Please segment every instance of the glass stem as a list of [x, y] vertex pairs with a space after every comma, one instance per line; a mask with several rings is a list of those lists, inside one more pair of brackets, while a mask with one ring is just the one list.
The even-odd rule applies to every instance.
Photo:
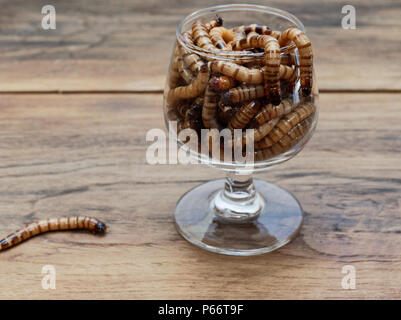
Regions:
[[259, 215], [264, 204], [262, 197], [256, 191], [251, 175], [238, 174], [234, 173], [229, 173], [227, 176], [224, 188], [214, 197], [214, 207], [216, 215], [219, 219], [226, 222], [243, 223], [250, 222], [256, 219]]

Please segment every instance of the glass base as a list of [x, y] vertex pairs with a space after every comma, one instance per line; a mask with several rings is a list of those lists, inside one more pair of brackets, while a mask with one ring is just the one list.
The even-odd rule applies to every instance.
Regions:
[[225, 186], [226, 179], [219, 179], [210, 181], [196, 187], [184, 194], [178, 202], [175, 211], [175, 220], [178, 231], [188, 241], [201, 248], [212, 252], [229, 255], [242, 256], [256, 255], [270, 252], [279, 248], [290, 242], [297, 234], [301, 227], [303, 219], [303, 211], [301, 205], [292, 194], [274, 184], [255, 179], [256, 194], [261, 207], [256, 218], [242, 223], [228, 221], [222, 217], [216, 209], [215, 200], [220, 198], [221, 193]]

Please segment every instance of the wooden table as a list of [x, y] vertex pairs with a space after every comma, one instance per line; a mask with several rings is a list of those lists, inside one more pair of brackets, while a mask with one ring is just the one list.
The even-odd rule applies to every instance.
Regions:
[[[5, 235], [23, 225], [38, 219], [56, 216], [91, 215], [104, 220], [111, 226], [107, 235], [99, 238], [84, 232], [60, 232], [42, 235], [0, 255], [0, 298], [22, 298], [79, 299], [83, 298], [166, 299], [219, 299], [384, 298], [399, 299], [401, 295], [401, 78], [400, 1], [353, 1], [357, 14], [357, 30], [341, 29], [341, 5], [334, 1], [271, 1], [269, 5], [289, 10], [304, 22], [314, 45], [318, 78], [321, 91], [319, 125], [314, 137], [299, 156], [269, 172], [261, 173], [256, 177], [277, 183], [294, 193], [305, 208], [305, 220], [301, 233], [292, 243], [271, 254], [248, 258], [221, 256], [200, 250], [183, 240], [176, 232], [172, 214], [177, 200], [186, 190], [223, 173], [201, 166], [148, 165], [145, 160], [147, 129], [164, 127], [161, 109], [163, 86], [176, 25], [182, 17], [200, 6], [193, 1], [130, 1], [53, 1], [57, 11], [57, 30], [45, 31], [40, 28], [42, 1], [2, 1], [0, 19], [0, 182], [0, 233]], [[43, 265], [53, 265], [56, 270], [56, 290], [42, 290]], [[344, 290], [341, 285], [344, 265], [352, 265], [356, 271], [356, 290]], [[212, 5], [213, 1], [202, 1], [202, 6]]]

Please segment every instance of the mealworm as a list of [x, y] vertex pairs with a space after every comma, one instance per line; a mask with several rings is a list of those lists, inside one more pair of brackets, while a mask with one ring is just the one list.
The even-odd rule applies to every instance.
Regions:
[[178, 71], [180, 75], [184, 80], [186, 83], [187, 84], [191, 83], [194, 79], [194, 76], [190, 70], [186, 67], [182, 57], [180, 56], [178, 59]]
[[271, 102], [277, 106], [280, 102], [280, 47], [277, 39], [266, 35], [260, 36], [251, 36], [246, 38], [238, 41], [233, 45], [233, 50], [240, 49], [245, 49], [252, 48], [263, 47], [265, 52], [265, 69], [263, 69], [263, 74], [264, 86], [266, 95]]
[[263, 140], [259, 141], [256, 147], [259, 148], [267, 148], [273, 145], [289, 132], [292, 128], [315, 112], [315, 105], [308, 103], [299, 106], [279, 121], [275, 127]]
[[233, 28], [233, 30], [237, 31], [241, 30], [243, 33], [248, 34], [251, 32], [254, 32], [258, 34], [265, 35], [270, 35], [272, 31], [269, 27], [260, 25], [258, 24], [252, 24], [250, 25], [244, 25]]
[[178, 123], [177, 131], [179, 132], [184, 129], [191, 128], [197, 131], [201, 129], [202, 124], [201, 117], [203, 101], [203, 98], [199, 97], [194, 100], [194, 101], [191, 106], [185, 105], [180, 109], [177, 107], [178, 113], [179, 111], [183, 119], [183, 120]]
[[227, 90], [231, 88], [235, 85], [235, 81], [232, 77], [224, 76], [216, 76], [212, 77], [209, 83], [211, 89], [215, 91], [222, 91]]
[[227, 125], [235, 113], [235, 111], [233, 107], [226, 105], [225, 105], [220, 102], [218, 105], [217, 119], [225, 125]]
[[277, 118], [275, 119], [273, 119], [255, 128], [253, 128], [254, 130], [254, 141], [257, 142], [263, 139], [266, 135], [270, 133], [271, 131], [275, 126], [278, 123], [279, 119]]
[[275, 144], [268, 148], [260, 149], [255, 151], [255, 160], [259, 161], [267, 159], [283, 153], [287, 151], [294, 146], [306, 135], [310, 128], [313, 121], [313, 117], [308, 117], [299, 123], [293, 128]]
[[262, 72], [258, 69], [253, 69], [247, 68], [243, 66], [240, 66], [234, 63], [226, 61], [212, 61], [210, 65], [211, 71], [217, 73], [221, 73], [227, 76], [229, 76], [239, 81], [248, 83], [253, 84], [258, 84], [263, 82], [263, 77]]
[[[253, 140], [251, 136], [249, 139], [249, 141], [257, 142], [261, 140], [268, 134], [269, 134], [278, 122], [280, 120], [277, 118], [269, 121], [255, 128], [251, 128], [253, 129], [252, 134], [253, 132]], [[243, 132], [242, 136], [242, 140], [241, 142], [243, 147], [247, 142], [246, 139], [249, 134], [247, 132]], [[239, 143], [233, 140], [232, 143], [234, 144]]]
[[292, 40], [297, 47], [299, 52], [300, 64], [300, 74], [301, 88], [303, 95], [308, 96], [311, 94], [312, 87], [313, 71], [313, 56], [311, 43], [308, 37], [300, 30], [296, 28], [289, 28], [282, 33], [278, 40], [281, 47], [282, 46], [288, 45]]
[[[269, 68], [265, 66], [259, 69], [254, 69], [241, 66], [231, 62], [223, 61], [214, 61], [210, 64], [212, 72], [221, 73], [225, 75], [233, 78], [241, 82], [245, 82], [251, 84], [258, 84], [263, 83], [264, 79], [263, 75]], [[296, 77], [296, 72], [293, 68], [283, 65], [279, 65], [279, 79], [284, 79], [293, 82]]]
[[246, 126], [256, 113], [260, 107], [260, 103], [257, 101], [251, 101], [251, 102], [244, 104], [234, 115], [228, 125], [229, 130], [238, 129], [242, 129]]
[[[183, 49], [185, 48], [180, 45], [179, 44], [180, 53], [184, 62], [185, 66], [194, 73], [197, 72], [204, 63], [198, 55], [189, 50]], [[193, 43], [192, 38], [192, 32], [190, 31], [186, 31], [188, 32], [183, 33], [184, 39], [189, 43]]]
[[216, 19], [210, 21], [205, 23], [205, 27], [208, 32], [213, 28], [218, 27], [223, 25], [223, 20], [221, 16], [216, 15]]
[[255, 117], [255, 121], [259, 124], [262, 124], [274, 118], [280, 117], [287, 114], [293, 110], [294, 106], [292, 99], [284, 99], [280, 104], [276, 106], [272, 105], [273, 104], [268, 104], [262, 107]]
[[208, 86], [205, 91], [203, 108], [202, 109], [202, 118], [203, 124], [205, 128], [218, 128], [218, 124], [216, 114], [217, 116], [217, 105], [218, 99], [217, 95], [214, 91], [210, 89], [210, 86]]
[[205, 63], [200, 69], [198, 74], [191, 84], [185, 86], [181, 86], [174, 89], [170, 90], [167, 97], [167, 101], [171, 102], [178, 99], [187, 99], [194, 98], [202, 94], [206, 87], [208, 83], [209, 77], [209, 71], [208, 64]]
[[179, 52], [177, 46], [174, 52], [173, 59], [171, 63], [171, 67], [170, 68], [171, 70], [169, 74], [169, 87], [170, 89], [174, 89], [179, 84], [180, 76], [179, 72], [178, 71], [178, 56]]
[[26, 240], [39, 234], [44, 233], [50, 231], [69, 230], [82, 229], [86, 229], [94, 233], [104, 233], [107, 228], [105, 224], [97, 219], [92, 217], [80, 216], [71, 217], [53, 218], [42, 220], [32, 223], [28, 225], [23, 228], [16, 231], [0, 241], [0, 251], [10, 248]]
[[229, 90], [222, 94], [222, 99], [223, 103], [236, 103], [244, 101], [252, 100], [254, 99], [264, 97], [265, 93], [263, 85], [262, 85], [243, 84], [239, 86], [234, 88], [229, 89]]
[[211, 41], [216, 47], [217, 48], [223, 50], [228, 50], [232, 47], [227, 45], [229, 42], [233, 40], [235, 36], [234, 32], [230, 30], [223, 27], [216, 27], [212, 29], [211, 29], [209, 33]]
[[193, 43], [200, 47], [200, 48], [211, 51], [215, 51], [218, 50], [213, 44], [210, 37], [209, 32], [213, 28], [221, 26], [223, 22], [223, 20], [221, 17], [217, 17], [216, 19], [206, 23], [202, 23], [201, 21], [195, 21], [192, 25], [192, 37]]

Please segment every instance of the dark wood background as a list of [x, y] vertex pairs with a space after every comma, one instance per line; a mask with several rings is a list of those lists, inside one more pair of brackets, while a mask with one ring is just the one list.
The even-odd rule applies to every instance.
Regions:
[[[92, 215], [105, 220], [110, 226], [110, 233], [100, 238], [81, 232], [61, 232], [40, 236], [0, 255], [0, 298], [164, 298], [256, 299], [345, 298], [400, 298], [401, 292], [401, 102], [401, 48], [400, 23], [401, 5], [399, 1], [353, 1], [357, 15], [357, 30], [341, 29], [341, 7], [349, 3], [334, 1], [263, 1], [259, 3], [290, 10], [304, 22], [314, 45], [318, 80], [321, 91], [319, 124], [315, 135], [298, 157], [270, 171], [255, 176], [280, 184], [295, 194], [305, 209], [305, 221], [301, 233], [294, 242], [271, 254], [247, 258], [220, 256], [197, 249], [182, 239], [175, 230], [172, 215], [176, 201], [187, 189], [224, 173], [202, 166], [150, 166], [145, 162], [146, 131], [151, 128], [164, 128], [162, 113], [162, 91], [178, 21], [193, 10], [214, 4], [210, 1], [87, 1], [50, 1], [57, 9], [57, 30], [47, 31], [41, 29], [43, 1], [8, 1], [2, 0], [0, 17], [0, 233], [5, 235], [34, 220], [55, 216]], [[57, 275], [57, 290], [43, 290], [41, 268], [47, 264], [55, 265]], [[352, 264], [356, 268], [357, 290], [343, 290], [341, 267]]]

